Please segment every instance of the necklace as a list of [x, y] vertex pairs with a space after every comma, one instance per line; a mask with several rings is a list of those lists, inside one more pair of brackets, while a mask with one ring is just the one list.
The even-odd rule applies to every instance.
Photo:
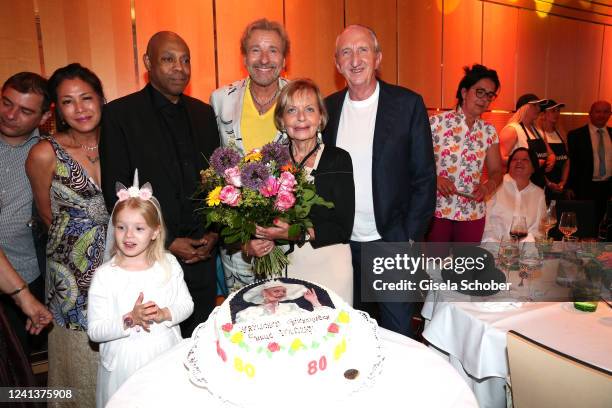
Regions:
[[280, 89], [278, 87], [277, 89], [271, 97], [266, 101], [261, 102], [253, 92], [251, 88], [250, 92], [253, 100], [258, 106], [263, 107], [264, 107], [272, 103], [276, 98], [279, 93]]
[[97, 144], [93, 146], [89, 146], [82, 144], [79, 145], [86, 151], [94, 151], [98, 149], [98, 144]]
[[100, 159], [99, 155], [93, 156], [95, 157], [91, 157], [86, 153], [90, 152], [93, 152], [97, 150], [99, 145], [97, 142], [95, 145], [91, 146], [84, 145], [83, 143], [77, 141], [75, 136], [71, 134], [70, 136], [72, 137], [73, 141], [77, 144], [86, 152], [85, 156], [88, 160], [89, 162], [93, 164], [97, 163]]
[[301, 160], [299, 164], [296, 161], [293, 154], [291, 140], [289, 143], [289, 151], [291, 159], [295, 166], [299, 169], [301, 169], [305, 164], [308, 159], [319, 149], [320, 145], [318, 141], [311, 151]]

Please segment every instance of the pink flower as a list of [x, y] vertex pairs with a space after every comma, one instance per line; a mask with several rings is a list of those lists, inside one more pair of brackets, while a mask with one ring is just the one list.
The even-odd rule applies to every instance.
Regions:
[[335, 323], [331, 323], [328, 328], [328, 332], [333, 333], [338, 333], [339, 329], [338, 325]]
[[278, 193], [275, 203], [275, 208], [283, 212], [288, 210], [288, 209], [292, 208], [295, 203], [296, 199], [292, 192], [281, 189]]
[[148, 200], [152, 197], [152, 193], [150, 190], [146, 189], [140, 189], [139, 194], [139, 198], [143, 200]]
[[242, 185], [241, 181], [240, 170], [238, 166], [234, 166], [229, 168], [224, 171], [224, 176], [226, 183], [227, 183], [234, 186], [235, 187], [241, 187]]
[[129, 198], [130, 196], [130, 195], [127, 189], [124, 188], [116, 192], [116, 196], [117, 195], [119, 201], [123, 201]]
[[274, 196], [278, 193], [280, 186], [280, 184], [277, 179], [272, 176], [270, 176], [266, 181], [259, 189], [260, 193], [265, 197], [270, 197]]
[[230, 332], [232, 330], [233, 326], [231, 323], [227, 323], [223, 325], [222, 326], [222, 330], [226, 332]]
[[227, 185], [220, 191], [219, 197], [222, 203], [235, 207], [238, 206], [241, 196], [239, 189], [231, 185]]
[[275, 352], [280, 350], [280, 348], [279, 344], [275, 342], [270, 342], [267, 347], [270, 352]]
[[280, 174], [279, 180], [280, 186], [280, 190], [288, 191], [290, 192], [294, 191], [294, 188], [297, 183], [293, 174], [287, 171], [284, 172]]

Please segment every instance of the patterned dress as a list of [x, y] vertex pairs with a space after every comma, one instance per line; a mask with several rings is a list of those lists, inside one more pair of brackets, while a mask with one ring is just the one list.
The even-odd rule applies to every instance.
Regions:
[[47, 302], [56, 324], [68, 329], [86, 331], [87, 327], [87, 296], [94, 271], [102, 264], [104, 252], [107, 226], [109, 219], [101, 190], [87, 174], [85, 169], [75, 160], [52, 138], [44, 138], [52, 144], [57, 158], [54, 176], [51, 187], [51, 207], [53, 219], [50, 227], [47, 248], [47, 265], [46, 284]]

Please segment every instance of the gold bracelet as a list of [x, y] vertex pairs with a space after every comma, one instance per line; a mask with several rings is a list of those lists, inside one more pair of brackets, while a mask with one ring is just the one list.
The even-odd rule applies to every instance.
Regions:
[[23, 290], [27, 288], [27, 283], [24, 283], [22, 287], [18, 288], [14, 291], [8, 294], [11, 296], [14, 296], [21, 292]]

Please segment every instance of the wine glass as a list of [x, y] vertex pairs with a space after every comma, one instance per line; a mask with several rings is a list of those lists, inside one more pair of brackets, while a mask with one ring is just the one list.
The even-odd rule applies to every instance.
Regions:
[[561, 217], [559, 225], [559, 229], [566, 238], [574, 234], [578, 230], [577, 226], [576, 213], [574, 212], [562, 212]]
[[520, 287], [524, 286], [524, 281], [527, 280], [527, 295], [525, 300], [532, 301], [536, 298], [541, 296], [544, 294], [544, 290], [536, 291], [533, 284], [533, 281], [541, 277], [543, 265], [543, 256], [537, 249], [533, 243], [526, 243], [520, 251], [519, 262], [519, 278], [521, 279], [518, 285]]
[[548, 235], [550, 230], [557, 224], [556, 205], [555, 200], [552, 200], [543, 217], [541, 221], [542, 228], [545, 230], [545, 235], [547, 241], [548, 239]]
[[518, 242], [523, 239], [528, 235], [527, 225], [525, 216], [513, 216], [512, 222], [510, 230], [510, 236]]

